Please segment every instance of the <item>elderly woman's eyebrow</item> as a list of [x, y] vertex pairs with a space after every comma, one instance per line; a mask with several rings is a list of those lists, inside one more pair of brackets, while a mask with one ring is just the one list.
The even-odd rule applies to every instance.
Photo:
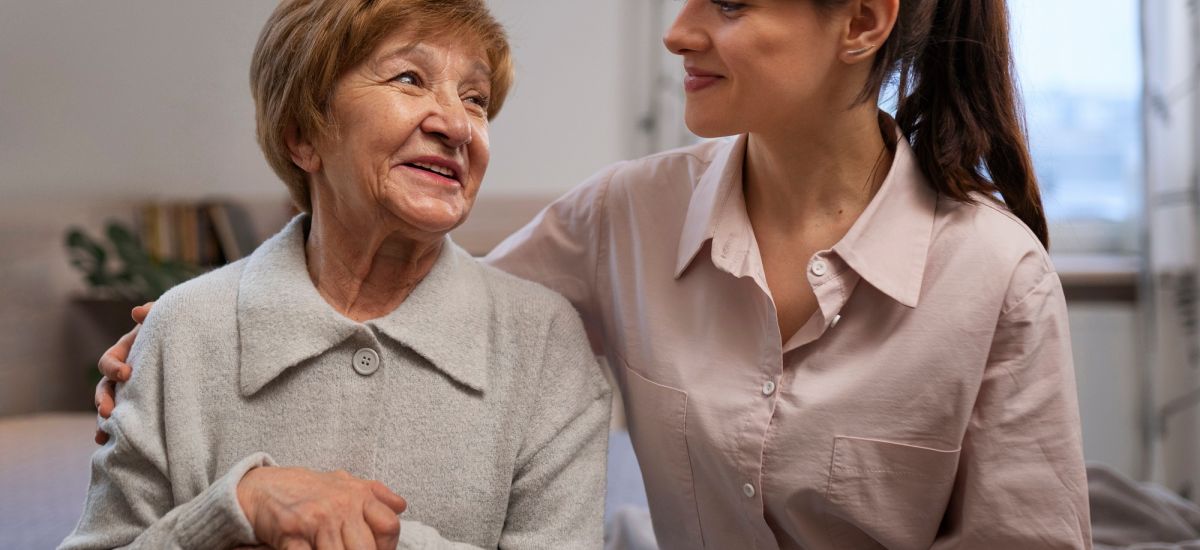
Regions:
[[[427, 63], [436, 59], [434, 49], [422, 42], [417, 41], [401, 46], [397, 47], [378, 57], [375, 64], [380, 65], [399, 58], [406, 57], [416, 57]], [[480, 59], [471, 65], [475, 76], [486, 79], [490, 79], [492, 72], [491, 67]]]

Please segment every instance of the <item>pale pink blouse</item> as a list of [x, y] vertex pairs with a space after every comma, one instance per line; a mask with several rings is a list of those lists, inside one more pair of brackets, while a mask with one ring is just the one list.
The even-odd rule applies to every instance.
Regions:
[[1077, 401], [1063, 292], [1047, 253], [1024, 224], [988, 197], [969, 205], [942, 197], [926, 182], [907, 143], [901, 140], [890, 173], [869, 206], [838, 245], [813, 255], [803, 273], [814, 289], [820, 308], [799, 332], [783, 342], [742, 193], [744, 138], [716, 141], [611, 166], [549, 207], [489, 255], [492, 264], [558, 291], [573, 302], [613, 369], [625, 402], [630, 434], [643, 472], [657, 539], [663, 549], [971, 548], [976, 549], [1090, 548], [1090, 526]]

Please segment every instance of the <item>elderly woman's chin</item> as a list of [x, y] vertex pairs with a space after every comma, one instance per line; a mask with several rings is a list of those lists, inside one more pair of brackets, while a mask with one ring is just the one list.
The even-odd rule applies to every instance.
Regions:
[[460, 225], [466, 220], [474, 201], [474, 193], [468, 194], [466, 190], [460, 188], [456, 190], [444, 190], [414, 189], [410, 188], [387, 193], [382, 199], [384, 208], [399, 221], [421, 232], [439, 235], [447, 233]]

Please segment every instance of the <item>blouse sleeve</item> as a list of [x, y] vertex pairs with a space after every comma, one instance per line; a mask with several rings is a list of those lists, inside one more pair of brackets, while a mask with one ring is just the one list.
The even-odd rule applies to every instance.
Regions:
[[933, 548], [1028, 549], [1091, 548], [1090, 518], [1079, 415], [1065, 300], [1057, 273], [1048, 270], [1034, 286], [1001, 313], [976, 403], [964, 438], [957, 480], [942, 533]]
[[485, 258], [485, 262], [521, 278], [539, 283], [566, 297], [581, 315], [593, 348], [597, 349], [603, 337], [596, 292], [597, 272], [604, 245], [605, 202], [612, 177], [621, 165], [617, 164], [603, 170], [544, 209], [529, 223], [502, 242]]

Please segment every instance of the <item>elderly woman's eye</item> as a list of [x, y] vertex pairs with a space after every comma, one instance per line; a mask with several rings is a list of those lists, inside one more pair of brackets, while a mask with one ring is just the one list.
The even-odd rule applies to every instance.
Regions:
[[476, 105], [486, 111], [490, 103], [490, 98], [482, 95], [472, 96], [466, 98], [465, 101]]
[[393, 78], [392, 81], [409, 85], [418, 86], [422, 83], [419, 75], [412, 71], [405, 71]]

